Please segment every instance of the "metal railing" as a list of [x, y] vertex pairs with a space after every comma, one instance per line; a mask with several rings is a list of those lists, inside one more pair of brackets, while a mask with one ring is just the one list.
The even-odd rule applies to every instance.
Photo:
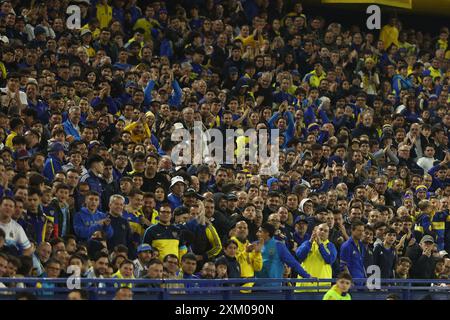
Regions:
[[[115, 279], [60, 278], [0, 278], [0, 282], [8, 287], [0, 289], [0, 300], [9, 299], [16, 299], [18, 293], [30, 293], [41, 299], [66, 299], [68, 293], [75, 288], [87, 290], [90, 299], [97, 300], [107, 300], [112, 298], [119, 287], [127, 286], [131, 288], [134, 294], [134, 299], [141, 300], [277, 300], [320, 300], [329, 288], [330, 283], [334, 283], [336, 279], [234, 279], [220, 280], [198, 279], [165, 279], [161, 280], [139, 279]], [[382, 279], [378, 286], [367, 286], [366, 279], [354, 279], [354, 284], [350, 292], [354, 300], [384, 300], [390, 294], [395, 293], [402, 299], [421, 299], [426, 296], [436, 299], [450, 299], [450, 280], [388, 279]], [[253, 283], [253, 286], [249, 287], [247, 283]]]

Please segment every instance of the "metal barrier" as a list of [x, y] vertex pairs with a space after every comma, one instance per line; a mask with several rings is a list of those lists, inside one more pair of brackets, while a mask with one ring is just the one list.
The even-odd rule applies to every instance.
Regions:
[[[336, 279], [236, 279], [218, 280], [196, 279], [167, 279], [161, 280], [139, 279], [115, 279], [59, 278], [55, 279], [45, 278], [0, 278], [0, 282], [5, 284], [8, 288], [0, 288], [0, 300], [9, 300], [16, 299], [18, 294], [25, 292], [35, 295], [38, 299], [49, 300], [64, 300], [71, 289], [78, 288], [86, 290], [91, 300], [109, 300], [113, 298], [115, 293], [119, 287], [128, 286], [132, 288], [135, 300], [321, 300], [325, 292], [330, 287], [325, 284], [334, 283]], [[379, 287], [375, 289], [369, 289], [366, 285], [366, 279], [354, 279], [355, 284], [350, 291], [353, 300], [385, 300], [389, 294], [396, 294], [403, 300], [414, 300], [428, 298], [439, 300], [450, 300], [450, 280], [388, 279], [382, 279]], [[253, 287], [244, 286], [249, 282], [255, 283]], [[309, 286], [296, 286], [297, 283], [305, 283]]]

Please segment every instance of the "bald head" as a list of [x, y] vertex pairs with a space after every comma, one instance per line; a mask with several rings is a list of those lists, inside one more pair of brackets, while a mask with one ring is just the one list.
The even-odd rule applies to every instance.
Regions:
[[43, 243], [40, 243], [37, 250], [37, 254], [41, 262], [44, 263], [50, 258], [52, 251], [52, 247], [50, 243], [46, 242], [41, 242]]
[[235, 232], [236, 236], [239, 240], [244, 241], [247, 239], [248, 235], [248, 226], [246, 222], [244, 221], [240, 221], [236, 223]]

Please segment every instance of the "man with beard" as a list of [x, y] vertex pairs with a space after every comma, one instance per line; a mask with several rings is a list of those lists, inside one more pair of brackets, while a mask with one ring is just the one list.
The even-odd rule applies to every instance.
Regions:
[[197, 168], [197, 176], [200, 184], [200, 188], [199, 193], [203, 194], [204, 193], [208, 191], [209, 184], [211, 179], [211, 176], [209, 168], [207, 165], [202, 165]]
[[52, 253], [52, 247], [50, 243], [46, 242], [41, 242], [38, 246], [35, 252], [32, 257], [33, 259], [33, 268], [36, 269], [36, 276], [41, 276], [44, 272], [44, 266], [47, 262], [49, 259]]
[[[212, 262], [206, 262], [203, 266], [200, 273], [199, 277], [202, 279], [215, 279], [216, 275], [216, 268], [214, 263]], [[208, 286], [210, 286], [209, 284]]]
[[[263, 263], [262, 259], [261, 250], [262, 246], [260, 242], [250, 243], [248, 239], [249, 230], [246, 221], [240, 221], [236, 223], [234, 230], [235, 237], [234, 235], [231, 239], [238, 245], [236, 257], [240, 265], [241, 273], [241, 278], [253, 278], [256, 272], [261, 271]], [[252, 286], [252, 283], [247, 285]]]
[[274, 191], [270, 192], [269, 191], [267, 202], [265, 208], [264, 206], [263, 215], [263, 220], [266, 222], [270, 214], [275, 213], [277, 212], [281, 204], [281, 197], [279, 193]]
[[[109, 262], [109, 258], [106, 252], [101, 251], [96, 254], [91, 267], [86, 274], [86, 279], [103, 279], [108, 267]], [[105, 283], [95, 282], [97, 283], [91, 283], [87, 285], [90, 287], [103, 288], [107, 287]], [[96, 291], [99, 294], [105, 294], [105, 292], [103, 291], [92, 290], [90, 291], [92, 295], [96, 295]]]
[[391, 205], [395, 207], [395, 208], [399, 208], [402, 205], [403, 201], [403, 194], [404, 184], [403, 180], [399, 179], [395, 179], [392, 185], [392, 188], [388, 189], [385, 194], [386, 196], [386, 205]]
[[215, 180], [215, 184], [211, 185], [209, 189], [209, 191], [214, 193], [223, 192], [223, 188], [227, 179], [228, 176], [227, 171], [225, 168], [220, 168], [216, 171]]
[[226, 193], [227, 207], [227, 213], [233, 220], [237, 219], [235, 218], [240, 215], [237, 209], [238, 198], [237, 197], [234, 193], [228, 193], [227, 195]]
[[149, 263], [152, 258], [153, 248], [149, 245], [144, 243], [144, 244], [139, 245], [137, 249], [137, 257], [138, 258], [133, 261], [135, 267], [134, 268], [134, 275], [137, 279], [138, 278], [142, 277], [147, 274], [147, 271], [149, 267]]
[[242, 213], [243, 214], [237, 214], [235, 215], [233, 220], [237, 222], [242, 221], [246, 222], [248, 229], [248, 235], [249, 241], [253, 242], [257, 240], [256, 234], [257, 230], [257, 226], [255, 222], [256, 216], [256, 207], [252, 204], [247, 204], [245, 208]]
[[232, 227], [232, 223], [228, 216], [226, 211], [227, 209], [227, 204], [226, 195], [222, 193], [219, 193], [214, 196], [214, 201], [210, 200], [205, 200], [205, 217], [211, 216], [213, 218], [210, 218], [221, 240], [228, 238], [228, 233]]
[[163, 185], [164, 189], [167, 190], [170, 184], [166, 177], [161, 172], [157, 172], [159, 163], [159, 155], [151, 153], [146, 156], [145, 163], [146, 161], [146, 167], [144, 172], [144, 176], [142, 188], [142, 192], [155, 192], [158, 183]]
[[104, 142], [106, 147], [110, 147], [112, 139], [118, 135], [117, 128], [116, 130], [115, 124], [116, 122], [111, 114], [103, 114], [98, 118], [97, 125], [99, 132], [99, 139]]
[[313, 161], [310, 159], [308, 158], [303, 161], [303, 167], [304, 171], [303, 172], [303, 176], [302, 178], [309, 181], [312, 176], [313, 172]]
[[330, 189], [331, 185], [331, 181], [327, 179], [324, 180], [322, 175], [319, 173], [313, 173], [311, 176], [310, 185], [311, 183], [311, 192], [317, 193], [322, 192], [326, 192]]

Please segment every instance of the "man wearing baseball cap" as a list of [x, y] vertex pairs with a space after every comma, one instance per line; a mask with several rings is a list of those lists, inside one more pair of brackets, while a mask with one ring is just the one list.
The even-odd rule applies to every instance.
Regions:
[[429, 235], [424, 235], [421, 239], [419, 245], [416, 244], [409, 248], [406, 254], [411, 259], [413, 263], [410, 274], [412, 278], [417, 279], [433, 279], [435, 276], [434, 272], [436, 263], [433, 256], [433, 252], [435, 245], [433, 237]]
[[133, 261], [134, 265], [134, 275], [137, 279], [138, 278], [142, 277], [147, 274], [148, 264], [153, 257], [153, 249], [149, 244], [143, 243], [143, 244], [139, 245], [137, 249], [137, 258]]
[[44, 167], [43, 174], [49, 181], [53, 181], [53, 179], [56, 173], [62, 171], [62, 167], [64, 163], [64, 147], [61, 143], [57, 142], [50, 147], [49, 155], [44, 164]]

